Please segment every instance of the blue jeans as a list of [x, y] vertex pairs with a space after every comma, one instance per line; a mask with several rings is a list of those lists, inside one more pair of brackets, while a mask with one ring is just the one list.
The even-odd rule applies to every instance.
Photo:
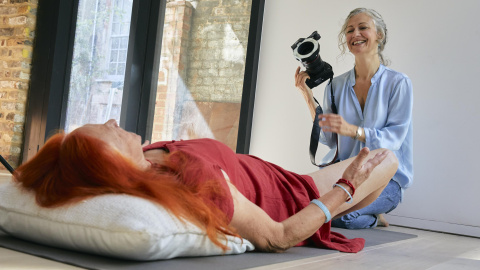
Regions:
[[398, 183], [394, 180], [390, 180], [390, 181], [377, 199], [369, 205], [361, 209], [347, 214], [343, 216], [332, 221], [332, 226], [334, 227], [350, 229], [354, 229], [373, 228], [377, 226], [377, 215], [379, 214], [388, 213], [396, 208], [399, 203], [401, 199], [401, 189]]

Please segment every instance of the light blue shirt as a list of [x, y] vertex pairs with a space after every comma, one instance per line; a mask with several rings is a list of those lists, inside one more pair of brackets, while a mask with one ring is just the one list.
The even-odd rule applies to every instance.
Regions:
[[[363, 147], [368, 147], [372, 150], [380, 148], [386, 148], [394, 152], [399, 161], [399, 167], [393, 178], [404, 190], [412, 184], [413, 178], [413, 145], [412, 122], [413, 94], [411, 81], [406, 75], [388, 68], [381, 64], [378, 70], [371, 80], [371, 85], [365, 103], [363, 113], [353, 87], [355, 83], [355, 73], [354, 69], [334, 78], [332, 83], [336, 106], [339, 114], [349, 123], [364, 128], [366, 143], [344, 136], [339, 136], [339, 159], [344, 160], [356, 156]], [[332, 148], [331, 152], [335, 152], [335, 141], [332, 137], [332, 133], [321, 131], [320, 142]], [[331, 102], [330, 85], [326, 85], [323, 108], [325, 113], [332, 113]]]

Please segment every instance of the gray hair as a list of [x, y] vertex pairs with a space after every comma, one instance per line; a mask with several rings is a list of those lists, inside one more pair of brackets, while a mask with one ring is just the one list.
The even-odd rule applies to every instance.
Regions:
[[356, 8], [350, 12], [345, 21], [338, 36], [339, 45], [338, 45], [341, 51], [341, 55], [344, 55], [346, 52], [346, 29], [348, 25], [349, 20], [354, 16], [361, 13], [364, 13], [370, 17], [373, 21], [375, 25], [377, 33], [382, 37], [378, 41], [378, 53], [381, 63], [385, 65], [389, 65], [389, 61], [385, 59], [382, 53], [385, 47], [387, 40], [387, 28], [385, 23], [381, 15], [376, 11], [372, 9], [362, 8]]

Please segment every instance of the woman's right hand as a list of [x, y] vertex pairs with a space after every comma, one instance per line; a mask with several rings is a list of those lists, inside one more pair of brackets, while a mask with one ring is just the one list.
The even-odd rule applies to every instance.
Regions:
[[300, 71], [300, 69], [302, 68], [298, 67], [295, 73], [295, 87], [300, 90], [303, 95], [309, 96], [313, 96], [312, 90], [306, 85], [306, 80], [310, 78], [310, 77], [306, 71]]
[[310, 77], [306, 71], [300, 71], [300, 67], [298, 67], [295, 73], [295, 86], [302, 94], [306, 102], [310, 112], [313, 121], [315, 117], [315, 115], [316, 103], [315, 103], [312, 90], [306, 85], [306, 80], [310, 78]]
[[353, 184], [355, 188], [358, 188], [370, 175], [374, 168], [378, 166], [387, 156], [389, 153], [388, 149], [376, 154], [373, 158], [372, 158], [365, 162], [365, 160], [370, 152], [369, 148], [365, 147], [360, 150], [360, 152], [353, 161], [345, 170], [342, 176], [343, 179], [347, 179]]

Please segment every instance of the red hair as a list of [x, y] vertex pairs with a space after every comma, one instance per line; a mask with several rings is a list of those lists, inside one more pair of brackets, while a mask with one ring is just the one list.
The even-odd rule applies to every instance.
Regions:
[[[227, 247], [218, 240], [219, 236], [225, 239], [227, 235], [238, 236], [228, 224], [228, 220], [223, 212], [213, 205], [211, 199], [223, 197], [225, 192], [217, 181], [205, 170], [187, 154], [179, 152], [171, 153], [165, 165], [159, 166], [146, 171], [141, 170], [128, 159], [99, 139], [77, 132], [73, 132], [69, 134], [60, 133], [51, 137], [33, 158], [16, 169], [15, 178], [25, 189], [34, 191], [37, 203], [44, 207], [53, 207], [76, 202], [92, 196], [115, 193], [127, 194], [144, 198], [159, 203], [180, 219], [185, 219], [204, 229], [210, 240], [225, 251]], [[194, 175], [200, 179], [209, 179], [206, 181], [197, 181], [183, 176]]]

